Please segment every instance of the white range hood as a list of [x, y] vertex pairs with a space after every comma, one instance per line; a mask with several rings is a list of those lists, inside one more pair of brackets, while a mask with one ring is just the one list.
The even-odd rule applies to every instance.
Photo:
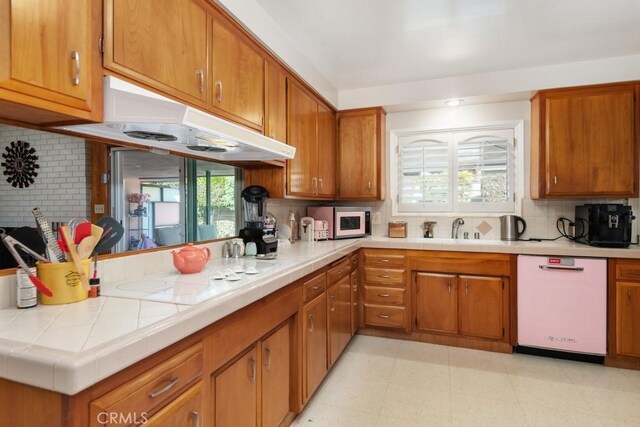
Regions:
[[233, 162], [244, 161], [267, 161], [293, 159], [295, 152], [295, 148], [230, 122], [172, 100], [108, 75], [104, 80], [104, 123], [63, 126], [58, 129], [88, 136], [98, 137], [156, 149], [172, 151], [216, 160]]

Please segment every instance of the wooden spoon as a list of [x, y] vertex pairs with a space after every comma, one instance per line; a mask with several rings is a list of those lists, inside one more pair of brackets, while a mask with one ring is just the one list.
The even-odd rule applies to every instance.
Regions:
[[78, 254], [82, 260], [87, 259], [90, 257], [99, 239], [91, 235], [86, 237], [78, 244], [77, 249]]

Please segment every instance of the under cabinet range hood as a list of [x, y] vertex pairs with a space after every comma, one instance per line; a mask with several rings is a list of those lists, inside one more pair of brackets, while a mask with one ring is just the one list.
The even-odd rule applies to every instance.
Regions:
[[57, 129], [84, 135], [102, 138], [151, 148], [158, 151], [165, 150], [215, 160], [232, 162], [253, 161], [270, 161], [292, 159], [295, 154], [295, 148], [230, 122], [172, 100], [111, 76], [106, 76], [104, 80], [104, 123], [62, 126]]

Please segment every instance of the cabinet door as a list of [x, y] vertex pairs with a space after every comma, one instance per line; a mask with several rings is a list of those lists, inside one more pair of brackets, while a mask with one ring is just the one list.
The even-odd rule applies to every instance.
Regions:
[[313, 394], [327, 373], [327, 298], [325, 292], [304, 307], [303, 325], [304, 329], [303, 338], [303, 357], [304, 383], [303, 385], [305, 401]]
[[470, 276], [459, 276], [458, 288], [459, 310], [459, 329], [461, 334], [492, 339], [500, 339], [504, 336], [503, 309], [503, 283], [502, 278]]
[[634, 90], [633, 86], [607, 90], [585, 90], [585, 94], [573, 93], [566, 95], [549, 95], [545, 102], [545, 124], [544, 128], [546, 145], [546, 194], [553, 196], [576, 196], [633, 195], [637, 179], [635, 166], [636, 152], [636, 140], [634, 128]]
[[329, 336], [329, 366], [332, 366], [336, 361], [348, 343], [351, 335], [351, 281], [349, 276], [345, 276], [327, 290], [327, 309], [328, 313], [327, 320], [327, 328]]
[[262, 427], [277, 427], [289, 412], [290, 384], [290, 325], [287, 323], [262, 342]]
[[380, 198], [379, 175], [384, 173], [381, 162], [382, 155], [379, 138], [383, 137], [378, 126], [377, 110], [367, 110], [362, 112], [341, 115], [339, 119], [338, 141], [339, 177], [339, 198], [362, 198], [371, 199]]
[[360, 276], [358, 270], [354, 270], [354, 271], [350, 273], [351, 291], [351, 304], [352, 308], [351, 317], [351, 337], [355, 334], [358, 329], [359, 325], [359, 292], [360, 282], [359, 278]]
[[317, 162], [318, 160], [318, 177], [317, 192], [319, 197], [334, 197], [336, 192], [335, 187], [336, 163], [336, 133], [335, 129], [336, 117], [334, 112], [322, 104], [318, 104], [318, 131], [317, 135], [318, 153]]
[[426, 273], [417, 273], [416, 282], [416, 328], [423, 331], [436, 332], [457, 333], [458, 329], [457, 277], [453, 275]]
[[204, 105], [206, 98], [207, 58], [207, 14], [196, 2], [188, 0], [166, 2], [160, 7], [157, 2], [149, 0], [106, 0], [105, 5], [105, 18], [107, 25], [104, 66], [108, 68], [183, 99]]
[[197, 384], [171, 402], [155, 415], [142, 424], [148, 427], [200, 427], [204, 425], [202, 419], [203, 415], [202, 400], [202, 382], [198, 382]]
[[265, 93], [266, 99], [265, 106], [266, 104], [266, 121], [264, 134], [269, 137], [284, 143], [287, 143], [286, 134], [287, 121], [286, 112], [287, 101], [286, 76], [282, 68], [270, 60], [266, 60], [266, 73], [265, 77], [266, 85], [266, 89]]
[[88, 0], [72, 0], [50, 1], [23, 0], [3, 2], [0, 20], [0, 64], [0, 88], [32, 96], [47, 101], [89, 111], [90, 110], [92, 67], [92, 43], [99, 42], [92, 39], [92, 2]]
[[257, 351], [254, 347], [241, 358], [228, 367], [214, 378], [215, 384], [215, 427], [255, 426], [257, 421]]
[[213, 94], [212, 104], [214, 108], [224, 115], [242, 124], [261, 130], [263, 126], [264, 110], [264, 59], [249, 43], [248, 39], [241, 35], [238, 30], [232, 28], [220, 18], [215, 17], [212, 21], [212, 72]]
[[318, 156], [316, 140], [317, 118], [317, 102], [296, 84], [290, 81], [288, 92], [289, 119], [288, 144], [297, 148], [295, 158], [287, 161], [287, 194], [297, 196], [315, 196], [318, 184], [317, 156]]
[[640, 356], [640, 283], [634, 283], [618, 282], [616, 289], [616, 333], [617, 353], [622, 355], [633, 356]]

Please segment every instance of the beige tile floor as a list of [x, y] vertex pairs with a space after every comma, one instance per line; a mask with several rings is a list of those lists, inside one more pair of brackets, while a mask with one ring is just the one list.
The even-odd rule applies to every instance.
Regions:
[[640, 426], [640, 372], [610, 368], [598, 365], [516, 354], [510, 355], [357, 335], [352, 341], [304, 411], [293, 422], [296, 427], [310, 425], [317, 427], [397, 426], [402, 427], [427, 426]]

